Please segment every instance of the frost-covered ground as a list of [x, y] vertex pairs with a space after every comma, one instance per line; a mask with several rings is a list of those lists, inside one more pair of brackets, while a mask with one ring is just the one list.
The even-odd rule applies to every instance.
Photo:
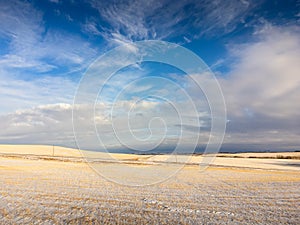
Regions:
[[[87, 164], [79, 162], [67, 162], [52, 160], [25, 159], [17, 157], [13, 158], [2, 156], [0, 160], [0, 224], [101, 224], [105, 223], [114, 224], [299, 224], [300, 218], [300, 170], [275, 170], [221, 167], [211, 167], [203, 172], [199, 172], [199, 167], [195, 165], [186, 166], [183, 170], [174, 177], [165, 182], [156, 185], [141, 187], [134, 187], [122, 186], [105, 180], [95, 173]], [[159, 165], [164, 171], [165, 165]]]

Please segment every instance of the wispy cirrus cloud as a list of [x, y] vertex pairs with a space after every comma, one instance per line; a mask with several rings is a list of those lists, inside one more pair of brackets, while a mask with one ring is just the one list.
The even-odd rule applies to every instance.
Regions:
[[[149, 39], [169, 39], [178, 37], [182, 37], [182, 41], [186, 41], [190, 38], [197, 38], [209, 35], [221, 34], [225, 34], [234, 30], [239, 24], [244, 23], [246, 18], [251, 14], [251, 10], [261, 3], [261, 1], [257, 2], [239, 1], [240, 0], [222, 1], [217, 0], [209, 1], [192, 1], [188, 0], [175, 2], [167, 0], [161, 1], [151, 0], [153, 1], [114, 1], [109, 3], [100, 1], [92, 1], [91, 5], [98, 10], [100, 17], [104, 19], [109, 25], [97, 30], [97, 34], [101, 33], [107, 40], [118, 42], [124, 42]], [[95, 23], [94, 22], [86, 24], [87, 28]], [[91, 32], [95, 34], [94, 28]]]
[[94, 35], [101, 35], [101, 33], [99, 29], [97, 24], [96, 19], [91, 18], [87, 18], [85, 22], [85, 23], [82, 24], [82, 28], [83, 32], [88, 33]]
[[6, 51], [0, 52], [0, 67], [6, 69], [17, 68], [26, 68], [38, 72], [49, 72], [60, 67], [82, 67], [86, 62], [90, 63], [97, 53], [97, 50], [92, 47], [90, 43], [84, 40], [79, 36], [65, 32], [58, 32], [52, 29], [46, 28], [42, 12], [36, 9], [33, 5], [28, 2], [24, 2], [15, 0], [7, 2], [0, 1], [0, 38], [6, 41], [8, 44]]

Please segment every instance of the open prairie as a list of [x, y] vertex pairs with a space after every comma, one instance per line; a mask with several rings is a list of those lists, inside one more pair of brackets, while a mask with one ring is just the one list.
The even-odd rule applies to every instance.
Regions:
[[[101, 224], [105, 223], [114, 224], [255, 224], [297, 224], [300, 219], [300, 160], [292, 159], [277, 159], [275, 152], [274, 158], [266, 157], [261, 157], [260, 153], [255, 154], [255, 158], [230, 157], [230, 155], [215, 158], [210, 167], [201, 171], [198, 164], [204, 156], [193, 156], [188, 164], [174, 176], [164, 182], [154, 185], [135, 187], [126, 186], [107, 181], [95, 172], [81, 157], [80, 151], [55, 146], [54, 155], [52, 146], [2, 146], [0, 149], [0, 224]], [[155, 164], [161, 171], [168, 169], [169, 164], [164, 162], [165, 155], [156, 156], [116, 154], [114, 157], [125, 163], [133, 162], [132, 166], [141, 167], [150, 162]], [[299, 156], [299, 153], [279, 153], [286, 156]], [[176, 156], [174, 163], [180, 163], [180, 156]]]

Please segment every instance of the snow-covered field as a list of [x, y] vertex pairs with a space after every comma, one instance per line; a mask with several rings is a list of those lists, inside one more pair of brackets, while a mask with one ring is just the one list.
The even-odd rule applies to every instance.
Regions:
[[[32, 157], [19, 157], [15, 151], [12, 158], [8, 152], [0, 157], [0, 224], [101, 224], [105, 223], [118, 224], [272, 224], [297, 224], [300, 220], [300, 173], [299, 160], [267, 159], [217, 158], [213, 166], [201, 172], [196, 164], [187, 165], [173, 177], [166, 181], [155, 185], [139, 187], [130, 187], [107, 181], [99, 175], [85, 163], [77, 160], [62, 161], [54, 158]], [[166, 169], [168, 165], [160, 164], [156, 166], [162, 171]], [[124, 159], [134, 159], [134, 155], [120, 157]], [[142, 155], [141, 162], [152, 159]], [[265, 164], [274, 166], [271, 168], [261, 165]], [[241, 166], [248, 162], [252, 165]], [[256, 160], [251, 162], [239, 160]], [[137, 168], [143, 164], [135, 164]]]

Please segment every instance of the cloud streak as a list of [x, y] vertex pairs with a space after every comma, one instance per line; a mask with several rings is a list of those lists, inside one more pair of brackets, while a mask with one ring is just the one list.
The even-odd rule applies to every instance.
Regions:
[[3, 69], [29, 69], [35, 73], [40, 73], [51, 72], [63, 67], [76, 67], [81, 68], [87, 66], [95, 56], [97, 52], [90, 44], [78, 36], [65, 32], [57, 32], [52, 29], [46, 29], [43, 17], [43, 13], [36, 9], [32, 5], [27, 2], [13, 0], [8, 2], [0, 1], [0, 37], [9, 43], [7, 52], [2, 52], [0, 59], [0, 67]]
[[109, 25], [96, 32], [93, 25], [94, 22], [90, 23], [87, 27], [93, 27], [91, 33], [101, 33], [107, 40], [119, 43], [150, 39], [157, 39], [161, 40], [181, 37], [181, 42], [190, 42], [189, 38], [195, 39], [205, 36], [210, 36], [216, 33], [221, 34], [225, 34], [231, 32], [249, 16], [251, 12], [260, 2], [253, 3], [253, 2], [235, 0], [229, 1], [221, 1], [217, 0], [209, 1], [193, 1], [189, 0], [179, 1], [171, 1], [167, 0], [159, 1], [153, 0], [151, 1], [115, 1], [108, 3], [100, 1], [91, 1], [91, 5], [98, 10], [99, 14]]

